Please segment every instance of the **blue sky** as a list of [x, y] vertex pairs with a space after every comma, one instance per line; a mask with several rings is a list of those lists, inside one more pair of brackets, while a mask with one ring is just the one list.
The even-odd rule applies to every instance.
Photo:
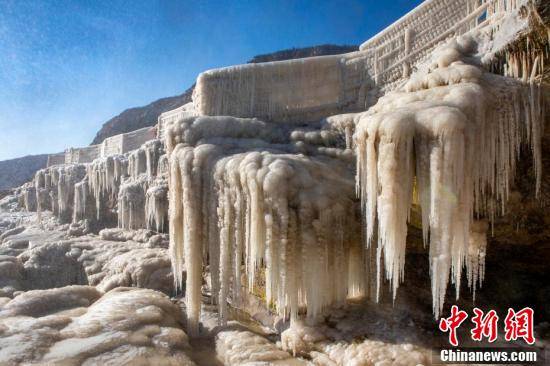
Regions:
[[102, 123], [127, 108], [144, 105], [156, 99], [181, 93], [193, 83], [199, 72], [207, 69], [243, 63], [255, 55], [293, 47], [302, 47], [325, 43], [342, 44], [360, 44], [418, 4], [420, 0], [374, 1], [286, 1], [268, 0], [246, 1], [173, 1], [167, 0], [101, 1], [97, 0], [79, 1], [0, 0], [0, 160], [31, 154], [59, 152], [70, 146], [89, 145]]

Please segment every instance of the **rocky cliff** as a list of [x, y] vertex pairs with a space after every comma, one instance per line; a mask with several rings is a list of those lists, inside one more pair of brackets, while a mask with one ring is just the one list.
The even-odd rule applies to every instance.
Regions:
[[278, 51], [271, 53], [254, 56], [248, 63], [257, 63], [277, 61], [288, 60], [292, 59], [328, 55], [333, 55], [346, 53], [356, 51], [358, 50], [358, 46], [352, 45], [337, 45], [325, 44], [316, 46], [301, 48], [294, 48]]
[[0, 190], [5, 190], [19, 186], [26, 182], [30, 181], [36, 171], [45, 167], [47, 162], [47, 154], [41, 155], [31, 155], [19, 158], [2, 161], [0, 161], [0, 170], [3, 174], [0, 174]]
[[145, 106], [126, 109], [126, 110], [104, 123], [92, 142], [92, 145], [99, 144], [105, 139], [112, 136], [146, 127], [153, 126], [157, 123], [158, 116], [162, 113], [176, 108], [191, 101], [192, 93], [194, 86], [192, 86], [182, 94], [170, 97], [162, 98], [151, 103]]

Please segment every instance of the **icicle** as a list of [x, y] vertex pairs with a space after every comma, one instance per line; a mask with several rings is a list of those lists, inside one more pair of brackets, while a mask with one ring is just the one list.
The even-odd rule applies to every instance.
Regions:
[[147, 173], [147, 158], [146, 151], [140, 148], [131, 152], [128, 156], [128, 171], [130, 176], [135, 179], [142, 173]]
[[183, 241], [183, 214], [182, 189], [180, 168], [177, 151], [171, 155], [169, 167], [170, 168], [169, 181], [169, 222], [170, 242], [169, 247], [172, 266], [172, 271], [174, 274], [174, 281], [176, 286], [176, 290], [183, 289], [183, 273], [184, 269]]
[[471, 226], [468, 253], [466, 264], [468, 282], [468, 286], [472, 289], [474, 298], [475, 301], [475, 291], [477, 286], [481, 287], [484, 278], [486, 249], [487, 245], [487, 237], [488, 223], [485, 221], [474, 221]]
[[166, 225], [168, 221], [168, 183], [162, 179], [154, 182], [151, 187], [147, 190], [146, 195], [145, 209], [146, 215], [147, 228], [151, 230], [155, 230], [158, 232], [162, 232], [166, 231]]
[[37, 172], [34, 179], [34, 185], [36, 196], [36, 207], [39, 217], [42, 210], [51, 209], [54, 214], [61, 222], [66, 223], [71, 222], [73, 216], [75, 185], [85, 177], [86, 173], [86, 169], [84, 165], [80, 164], [72, 165], [56, 165]]
[[[238, 304], [241, 297], [241, 288], [245, 287], [248, 292], [256, 293], [265, 273], [265, 296], [267, 305], [273, 306], [281, 316], [297, 319], [300, 306], [308, 309], [308, 317], [317, 318], [327, 306], [341, 304], [348, 295], [364, 285], [362, 278], [348, 273], [351, 251], [350, 246], [360, 247], [358, 235], [345, 235], [359, 227], [354, 214], [343, 220], [346, 212], [355, 212], [353, 197], [353, 181], [348, 163], [338, 159], [312, 157], [289, 154], [277, 149], [284, 148], [293, 149], [288, 135], [287, 145], [280, 144], [282, 138], [279, 126], [271, 126], [255, 120], [242, 120], [226, 117], [184, 119], [166, 127], [167, 144], [170, 161], [170, 213], [171, 251], [177, 286], [181, 286], [181, 268], [184, 261], [187, 271], [186, 296], [189, 328], [197, 327], [200, 296], [202, 258], [207, 258], [210, 269], [212, 297], [218, 300], [221, 323], [228, 320], [227, 301]], [[204, 237], [200, 242], [207, 246], [208, 256], [190, 253], [194, 242], [192, 230], [196, 230]], [[330, 134], [319, 134], [323, 141], [332, 141]], [[335, 222], [335, 234], [326, 231]], [[309, 255], [312, 248], [318, 255]], [[254, 150], [265, 147], [262, 152]], [[244, 262], [244, 273], [240, 268]], [[304, 138], [318, 138], [311, 135]]]
[[399, 283], [403, 279], [408, 212], [411, 203], [413, 178], [412, 139], [415, 126], [406, 117], [397, 113], [381, 120], [373, 119], [362, 122], [359, 128], [366, 125], [366, 129], [357, 129], [358, 163], [358, 173], [362, 196], [362, 205], [366, 213], [367, 235], [367, 242], [369, 246], [374, 236], [375, 222], [378, 222], [378, 246], [384, 258], [384, 266], [386, 273], [386, 277], [392, 285], [394, 300]]
[[[423, 241], [430, 246], [430, 267], [434, 314], [437, 318], [442, 308], [450, 276], [455, 286], [458, 299], [463, 266], [471, 267], [471, 246], [481, 241], [471, 239], [470, 228], [474, 216], [488, 218], [491, 223], [498, 214], [504, 213], [521, 145], [526, 142], [531, 146], [537, 180], [540, 176], [540, 145], [543, 108], [539, 90], [533, 82], [528, 84], [484, 72], [476, 66], [467, 64], [469, 52], [473, 51], [468, 38], [460, 38], [436, 51], [428, 69], [415, 73], [401, 90], [386, 94], [377, 104], [359, 118], [354, 136], [357, 156], [356, 190], [360, 198], [365, 223], [366, 243], [368, 248], [377, 235], [378, 295], [381, 281], [380, 274], [383, 268], [392, 286], [394, 297], [399, 282], [403, 276], [407, 216], [411, 205], [413, 173], [422, 213]], [[529, 80], [533, 81], [538, 69], [537, 58], [530, 64], [524, 54], [519, 56], [511, 55], [509, 63], [512, 74], [523, 78], [530, 73]], [[475, 286], [477, 282], [468, 271], [470, 284]], [[415, 149], [412, 155], [413, 140]]]
[[74, 199], [73, 222], [75, 223], [81, 220], [92, 218], [92, 215], [96, 212], [91, 212], [90, 202], [89, 202], [92, 198], [89, 194], [88, 182], [88, 178], [86, 178], [74, 185]]
[[137, 180], [127, 180], [123, 181], [119, 189], [118, 200], [118, 227], [133, 230], [144, 228], [146, 227], [146, 207], [145, 205], [147, 188], [149, 183], [146, 177], [142, 176]]
[[103, 210], [109, 201], [115, 201], [119, 193], [119, 188], [123, 178], [128, 174], [128, 159], [121, 155], [113, 155], [103, 158], [98, 158], [88, 165], [87, 170], [88, 184], [90, 192], [95, 199], [96, 213], [96, 219], [99, 219]]

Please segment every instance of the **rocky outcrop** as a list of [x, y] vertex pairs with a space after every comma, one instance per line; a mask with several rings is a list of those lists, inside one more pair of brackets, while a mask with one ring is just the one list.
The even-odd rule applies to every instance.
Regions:
[[127, 109], [117, 116], [104, 123], [96, 135], [91, 144], [94, 145], [102, 143], [106, 138], [120, 134], [132, 131], [145, 127], [154, 126], [157, 122], [158, 116], [162, 113], [176, 108], [191, 101], [193, 86], [180, 95], [160, 99], [145, 106]]
[[357, 51], [360, 47], [353, 45], [341, 45], [325, 44], [316, 46], [300, 48], [293, 48], [255, 56], [247, 62], [250, 63], [258, 63], [279, 61], [327, 55], [337, 55]]
[[45, 155], [31, 155], [19, 158], [1, 161], [0, 162], [0, 171], [2, 172], [0, 175], [0, 191], [17, 187], [31, 180], [37, 170], [45, 168], [47, 163], [48, 155], [44, 154]]

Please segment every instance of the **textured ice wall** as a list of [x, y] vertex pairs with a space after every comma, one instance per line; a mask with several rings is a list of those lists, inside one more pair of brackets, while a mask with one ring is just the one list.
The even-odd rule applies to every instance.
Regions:
[[156, 127], [147, 127], [140, 129], [122, 134], [122, 149], [121, 153], [125, 153], [133, 150], [139, 148], [143, 144], [150, 140], [155, 139], [157, 134]]
[[126, 133], [113, 136], [104, 140], [101, 144], [75, 148], [73, 147], [67, 149], [62, 153], [48, 155], [48, 167], [55, 165], [85, 163], [89, 163], [98, 158], [105, 158], [114, 155], [124, 154], [138, 148], [147, 141], [155, 139], [157, 135], [157, 131], [156, 127], [148, 127]]
[[347, 55], [322, 56], [303, 59], [235, 66], [203, 72], [199, 75], [193, 97], [195, 108], [201, 115], [228, 115], [240, 117], [256, 117], [269, 120], [288, 121], [311, 121], [330, 114], [334, 114], [346, 108], [358, 108], [358, 92], [366, 90], [365, 67], [358, 55], [352, 53]]
[[64, 163], [67, 164], [88, 163], [101, 156], [100, 145], [92, 145], [92, 146], [77, 148], [70, 148], [65, 151], [65, 159]]
[[178, 120], [188, 117], [198, 116], [197, 111], [196, 111], [192, 102], [190, 102], [178, 108], [163, 113], [158, 117], [157, 132], [157, 138], [164, 141], [165, 130], [165, 126]]
[[64, 164], [65, 162], [65, 152], [60, 152], [62, 153], [52, 154], [48, 155], [47, 166], [48, 167], [55, 165]]
[[54, 213], [62, 223], [71, 222], [73, 217], [73, 209], [75, 185], [81, 181], [86, 175], [86, 166], [82, 164], [74, 164], [72, 165], [62, 165], [54, 166], [40, 170], [35, 175], [34, 181], [37, 204], [37, 211], [40, 212], [49, 208]]
[[102, 143], [101, 146], [101, 156], [104, 157], [110, 156], [112, 155], [123, 154], [122, 147], [122, 142], [123, 136], [124, 135], [121, 134], [106, 138]]
[[426, 59], [437, 45], [449, 39], [465, 33], [479, 25], [490, 17], [487, 13], [487, 7], [498, 1], [454, 0], [426, 0], [376, 35], [362, 44], [359, 49], [368, 55], [367, 67], [376, 83], [384, 89], [393, 89], [396, 83], [409, 75], [416, 64]]
[[[119, 187], [124, 177], [128, 175], [128, 158], [122, 155], [113, 155], [103, 158], [97, 159], [87, 166], [87, 191], [82, 192], [82, 199], [87, 200], [87, 196], [92, 196], [95, 202], [96, 220], [99, 220], [106, 215], [106, 211], [114, 209], [118, 197]], [[76, 198], [81, 198], [78, 194]]]
[[113, 136], [104, 140], [100, 146], [100, 157], [106, 157], [111, 155], [124, 154], [138, 148], [147, 141], [155, 138], [156, 134], [156, 127], [147, 127], [141, 129], [126, 133]]

